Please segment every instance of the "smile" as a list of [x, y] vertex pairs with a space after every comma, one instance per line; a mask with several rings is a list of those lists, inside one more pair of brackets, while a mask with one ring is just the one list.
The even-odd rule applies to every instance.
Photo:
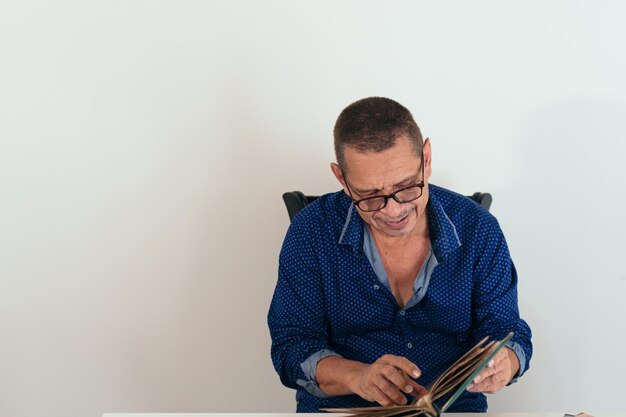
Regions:
[[403, 217], [401, 218], [396, 221], [383, 221], [387, 226], [391, 228], [396, 230], [404, 228], [407, 225], [409, 217], [410, 217], [410, 213], [408, 213]]

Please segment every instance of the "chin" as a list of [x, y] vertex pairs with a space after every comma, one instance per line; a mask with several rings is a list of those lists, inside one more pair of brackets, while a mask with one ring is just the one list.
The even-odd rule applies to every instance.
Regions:
[[390, 228], [384, 221], [378, 221], [378, 230], [386, 235], [390, 237], [403, 237], [409, 235], [413, 231], [415, 227], [416, 221], [414, 213], [409, 214], [409, 218], [407, 224], [403, 228], [399, 229]]
[[385, 230], [385, 234], [386, 234], [391, 237], [403, 237], [409, 235], [412, 229], [412, 228], [407, 227], [402, 230]]

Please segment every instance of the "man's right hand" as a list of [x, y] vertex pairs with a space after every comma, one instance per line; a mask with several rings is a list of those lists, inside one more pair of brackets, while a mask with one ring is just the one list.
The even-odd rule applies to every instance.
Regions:
[[419, 399], [426, 391], [425, 388], [415, 382], [412, 378], [418, 378], [421, 373], [418, 367], [407, 359], [403, 357], [392, 355], [384, 355], [373, 363], [356, 369], [352, 379], [352, 389], [354, 393], [367, 400], [373, 402], [377, 402], [383, 406], [400, 405], [405, 405], [408, 401], [403, 393], [408, 393]]
[[400, 405], [406, 404], [407, 400], [403, 393], [407, 393], [419, 399], [427, 390], [412, 379], [419, 377], [421, 372], [417, 366], [404, 357], [389, 355], [384, 355], [372, 364], [367, 364], [335, 356], [329, 356], [319, 361], [316, 370], [316, 378], [320, 388], [326, 395], [333, 396], [356, 394], [371, 402], [377, 402], [383, 406]]

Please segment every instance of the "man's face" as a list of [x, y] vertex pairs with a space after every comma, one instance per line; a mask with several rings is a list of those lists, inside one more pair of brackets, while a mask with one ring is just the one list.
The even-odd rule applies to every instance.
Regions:
[[[393, 147], [382, 152], [371, 152], [363, 153], [349, 147], [345, 148], [344, 153], [346, 172], [342, 172], [338, 165], [332, 164], [331, 166], [335, 175], [342, 184], [345, 192], [357, 201], [364, 198], [382, 195], [387, 195], [405, 187], [422, 182], [426, 184], [431, 172], [431, 156], [430, 141], [426, 139], [423, 149], [424, 160], [426, 164], [423, 171], [426, 178], [422, 179], [421, 159], [416, 155], [412, 144], [406, 136], [400, 136]], [[378, 232], [387, 237], [397, 237], [406, 236], [415, 231], [418, 224], [425, 225], [425, 211], [428, 198], [428, 188], [424, 186], [422, 197], [407, 203], [398, 203], [392, 198], [388, 199], [387, 204], [383, 209], [373, 212], [366, 212], [357, 208], [362, 219], [371, 227], [373, 232]]]

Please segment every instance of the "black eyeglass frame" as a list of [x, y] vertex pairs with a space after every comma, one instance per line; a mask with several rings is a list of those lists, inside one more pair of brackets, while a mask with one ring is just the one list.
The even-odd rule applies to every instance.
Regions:
[[[346, 187], [354, 204], [361, 210], [365, 212], [374, 212], [379, 211], [385, 208], [390, 198], [393, 198], [397, 203], [402, 204], [417, 200], [423, 195], [423, 188], [425, 184], [424, 168], [425, 164], [423, 153], [422, 150], [421, 159], [421, 166], [422, 180], [420, 183], [411, 185], [403, 188], [394, 192], [390, 194], [384, 195], [378, 195], [355, 200], [347, 180], [344, 176], [344, 180], [346, 184]], [[412, 188], [420, 188], [420, 193], [417, 197], [407, 200], [398, 200], [397, 194]], [[381, 207], [373, 210], [364, 209], [359, 205], [364, 201], [376, 199], [380, 199], [381, 198], [385, 199]]]

